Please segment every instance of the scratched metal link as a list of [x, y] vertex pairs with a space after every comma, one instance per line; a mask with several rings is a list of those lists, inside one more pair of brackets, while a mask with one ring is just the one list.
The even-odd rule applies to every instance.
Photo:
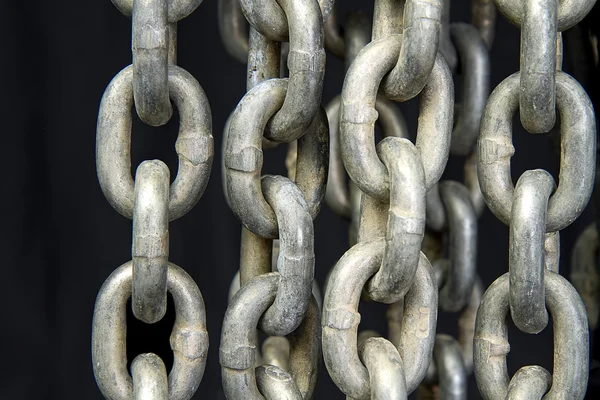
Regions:
[[[133, 275], [132, 261], [129, 261], [114, 271], [104, 283], [97, 297], [92, 325], [92, 359], [96, 381], [105, 398], [117, 400], [128, 400], [132, 398], [135, 385], [127, 371], [126, 332], [126, 311], [127, 301], [131, 294]], [[174, 357], [173, 366], [168, 377], [168, 387], [169, 399], [186, 400], [191, 398], [200, 383], [205, 369], [208, 346], [208, 334], [206, 330], [206, 315], [203, 301], [200, 291], [191, 277], [183, 269], [169, 262], [167, 278], [167, 289], [173, 297], [176, 317], [170, 339], [170, 343]], [[142, 365], [140, 369], [148, 369]]]
[[[561, 149], [559, 185], [550, 198], [547, 213], [546, 232], [558, 231], [570, 225], [581, 213], [589, 201], [594, 182], [596, 151], [596, 127], [594, 111], [587, 95], [579, 83], [565, 73], [556, 71], [556, 103], [560, 115]], [[503, 222], [509, 226], [513, 199], [514, 187], [510, 173], [510, 158], [516, 153], [512, 143], [512, 118], [518, 108], [519, 92], [519, 73], [515, 73], [504, 80], [490, 95], [482, 118], [480, 134], [478, 142], [478, 166], [479, 180], [487, 206]]]
[[[588, 375], [588, 361], [589, 353], [588, 328], [585, 308], [577, 292], [566, 279], [551, 271], [545, 271], [544, 283], [546, 292], [546, 305], [552, 317], [554, 341], [554, 356], [552, 382], [549, 391], [545, 394], [544, 399], [583, 399], [586, 391]], [[509, 388], [509, 378], [506, 363], [506, 357], [510, 350], [508, 335], [507, 318], [510, 314], [509, 297], [509, 272], [494, 281], [484, 295], [478, 311], [474, 344], [475, 375], [480, 393], [487, 400], [506, 399]]]

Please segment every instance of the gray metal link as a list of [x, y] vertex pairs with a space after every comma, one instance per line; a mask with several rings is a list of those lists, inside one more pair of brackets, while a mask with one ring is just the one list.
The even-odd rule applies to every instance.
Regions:
[[[399, 8], [401, 3], [396, 0], [377, 0], [375, 4], [373, 34], [373, 40], [393, 35], [400, 46], [395, 66], [386, 70], [390, 72], [383, 78], [382, 87], [385, 94], [391, 99], [397, 101], [406, 101], [418, 95], [428, 83], [430, 75], [438, 58], [438, 44], [443, 12], [442, 0], [407, 0], [402, 10], [394, 13], [389, 13], [390, 8]], [[402, 22], [393, 20], [398, 18], [398, 12], [402, 17]], [[378, 24], [382, 24], [384, 28], [379, 29]], [[401, 33], [403, 36], [394, 36]], [[381, 7], [382, 11], [377, 10]]]
[[570, 281], [577, 290], [586, 308], [589, 326], [592, 331], [597, 328], [599, 316], [600, 280], [597, 264], [598, 251], [599, 247], [598, 234], [596, 223], [594, 222], [589, 225], [579, 236], [574, 245], [571, 258], [571, 268]]
[[[309, 127], [320, 109], [325, 65], [325, 53], [323, 45], [323, 32], [322, 15], [315, 1], [278, 0], [286, 14], [294, 17], [288, 20], [290, 32], [288, 60], [289, 80], [285, 100], [277, 112], [268, 123], [265, 132], [265, 137], [269, 140], [288, 143], [299, 138]], [[258, 4], [275, 4], [274, 0], [259, 2]], [[243, 8], [244, 0], [240, 1]]]
[[[256, 381], [255, 363], [257, 342], [255, 333], [260, 319], [266, 309], [272, 304], [275, 299], [280, 279], [280, 273], [270, 273], [255, 278], [246, 284], [239, 290], [231, 301], [224, 318], [222, 332], [220, 350], [220, 362], [222, 369], [222, 381], [225, 394], [228, 399], [264, 399], [258, 388]], [[304, 399], [311, 397], [316, 382], [319, 350], [319, 339], [320, 331], [317, 305], [313, 299], [310, 304], [305, 319], [297, 330], [288, 337], [290, 341], [290, 374]]]
[[279, 367], [272, 365], [263, 365], [256, 368], [255, 373], [256, 377], [257, 387], [266, 400], [303, 400], [302, 396], [295, 384], [292, 378], [286, 371]]
[[153, 126], [161, 126], [168, 122], [173, 114], [169, 94], [168, 82], [169, 50], [169, 29], [167, 20], [168, 0], [135, 0], [133, 5], [132, 22], [133, 84], [134, 99], [137, 113], [142, 121]]
[[[127, 300], [131, 295], [133, 275], [132, 260], [118, 268], [107, 278], [99, 292], [96, 302], [92, 327], [92, 359], [95, 378], [100, 390], [107, 399], [118, 400], [128, 400], [132, 398], [133, 389], [132, 378], [127, 372], [126, 333], [126, 310]], [[201, 293], [191, 277], [184, 270], [169, 262], [167, 288], [173, 297], [176, 317], [170, 338], [170, 342], [174, 357], [173, 366], [169, 374], [169, 400], [189, 400], [197, 389], [204, 372], [208, 347], [208, 334], [206, 330], [206, 318], [204, 305]]]
[[488, 51], [481, 37], [472, 25], [461, 23], [451, 24], [450, 31], [459, 56], [463, 79], [462, 100], [458, 107], [458, 112], [455, 120], [450, 149], [451, 154], [465, 156], [471, 153], [478, 136], [481, 118], [489, 92], [489, 75], [490, 71]]
[[218, 0], [218, 24], [220, 36], [226, 50], [233, 58], [242, 63], [246, 63], [248, 55], [249, 43], [247, 24], [238, 0]]
[[[271, 40], [278, 41], [288, 41], [288, 37], [293, 36], [291, 32], [294, 28], [290, 26], [296, 21], [304, 21], [303, 17], [298, 14], [289, 12], [286, 8], [289, 4], [289, 0], [239, 0], [242, 11], [251, 26]], [[300, 7], [308, 6], [312, 9], [314, 8], [312, 4], [318, 4], [319, 13], [314, 13], [315, 17], [318, 15], [322, 23], [328, 19], [334, 4], [334, 0], [311, 0], [307, 1], [297, 2]], [[287, 18], [291, 16], [294, 18]]]
[[458, 342], [450, 336], [443, 334], [437, 334], [433, 351], [433, 360], [436, 366], [439, 388], [438, 398], [441, 400], [467, 400], [467, 374], [460, 346]]
[[[179, 111], [180, 123], [178, 138], [175, 146], [179, 159], [178, 173], [170, 188], [169, 211], [169, 220], [175, 220], [188, 212], [197, 202], [203, 193], [209, 179], [213, 155], [213, 145], [211, 113], [207, 98], [197, 81], [184, 69], [171, 65], [169, 69], [169, 91], [171, 99]], [[129, 65], [117, 75], [108, 86], [103, 95], [98, 116], [96, 143], [96, 163], [99, 182], [103, 192], [109, 202], [119, 213], [128, 218], [132, 218], [134, 198], [134, 181], [131, 175], [131, 163], [130, 152], [133, 97], [133, 68]]]
[[471, 0], [471, 22], [478, 30], [488, 49], [490, 49], [494, 40], [495, 35], [496, 15], [496, 9], [492, 0]]
[[521, 43], [520, 88], [519, 107], [521, 123], [526, 130], [532, 133], [546, 133], [554, 126], [556, 117], [556, 88], [555, 73], [560, 67], [556, 64], [557, 36], [557, 10], [560, 0], [525, 0], [522, 6]]
[[[278, 228], [275, 214], [264, 198], [260, 184], [260, 177], [263, 158], [261, 140], [267, 121], [279, 108], [283, 102], [287, 88], [287, 81], [283, 79], [269, 79], [250, 90], [240, 102], [230, 119], [227, 143], [224, 156], [226, 191], [231, 209], [242, 222], [247, 229], [262, 237], [269, 238], [277, 237]], [[298, 159], [296, 177], [296, 182], [308, 203], [310, 213], [313, 218], [317, 215], [325, 192], [325, 185], [327, 177], [328, 149], [327, 143], [328, 129], [325, 112], [321, 109], [308, 131], [298, 140]]]
[[139, 354], [131, 363], [131, 371], [133, 390], [132, 400], [163, 400], [168, 399], [168, 379], [166, 369], [162, 359], [153, 353]]
[[[377, 272], [381, 263], [385, 247], [385, 239], [379, 239], [368, 242], [360, 242], [347, 251], [339, 261], [329, 277], [323, 306], [322, 333], [323, 357], [332, 380], [345, 394], [357, 400], [369, 398], [371, 391], [368, 372], [359, 359], [357, 345], [357, 334], [360, 315], [357, 311], [362, 289], [369, 278]], [[431, 361], [437, 315], [437, 291], [434, 273], [426, 257], [422, 255], [420, 259], [413, 285], [404, 299], [404, 309], [401, 338], [398, 348], [401, 358], [412, 361], [404, 365], [407, 393], [414, 391], [423, 378]]]
[[[172, 23], [180, 20], [188, 16], [201, 4], [203, 0], [168, 0], [168, 22]], [[126, 16], [131, 17], [134, 9], [134, 3], [139, 0], [111, 0], [120, 12]]]
[[[377, 156], [374, 140], [374, 124], [377, 118], [377, 113], [374, 106], [378, 88], [377, 83], [393, 66], [401, 49], [396, 36], [372, 42], [363, 49], [349, 69], [344, 84], [342, 95], [341, 116], [340, 125], [342, 158], [348, 174], [361, 190], [381, 201], [385, 201], [389, 194], [389, 178], [385, 167]], [[453, 87], [451, 75], [444, 60], [439, 55], [426, 85], [420, 95], [420, 112], [416, 143], [421, 155], [426, 181], [426, 188], [430, 189], [440, 177], [445, 167], [448, 158], [452, 126], [453, 98]]]
[[359, 349], [360, 360], [365, 366], [368, 372], [371, 391], [370, 400], [402, 400], [407, 398], [407, 393], [402, 360], [395, 346], [386, 339], [379, 337], [372, 337], [365, 340]]
[[548, 322], [545, 300], [544, 273], [545, 273], [544, 250], [546, 223], [546, 211], [548, 207], [548, 200], [555, 186], [554, 180], [550, 174], [543, 170], [529, 170], [522, 174], [517, 183], [514, 193], [510, 227], [509, 248], [510, 293], [509, 297], [512, 320], [521, 331], [532, 334], [537, 334], [545, 328]]
[[312, 220], [307, 204], [299, 188], [287, 178], [274, 176], [263, 176], [262, 181], [262, 190], [268, 203], [273, 209], [276, 215], [279, 229], [280, 248], [277, 266], [280, 276], [276, 297], [273, 303], [264, 313], [260, 325], [261, 331], [274, 336], [284, 336], [295, 330], [302, 321], [312, 294], [312, 285], [314, 277], [314, 236]]
[[[389, 206], [384, 208], [388, 209], [386, 223], [380, 225], [386, 227], [385, 237], [386, 245], [380, 269], [373, 276], [367, 284], [367, 292], [373, 300], [388, 304], [396, 302], [403, 298], [412, 286], [414, 277], [421, 255], [420, 251], [425, 229], [425, 178], [419, 152], [415, 146], [407, 139], [390, 137], [381, 141], [378, 146], [378, 152], [388, 171], [390, 182], [390, 189]], [[363, 214], [368, 204], [363, 200], [361, 207], [361, 214]], [[366, 218], [376, 223], [374, 218]], [[364, 224], [361, 219], [361, 230]], [[376, 205], [377, 209], [382, 208]], [[378, 209], [373, 212], [378, 213]]]
[[507, 400], [520, 400], [541, 399], [551, 386], [552, 378], [550, 374], [545, 368], [538, 366], [525, 366], [518, 370], [510, 381], [508, 389]]
[[456, 312], [464, 308], [467, 304], [472, 293], [477, 271], [477, 216], [469, 198], [469, 192], [465, 186], [455, 181], [445, 181], [440, 184], [440, 194], [445, 207], [449, 228], [449, 254], [447, 274], [444, 283], [440, 288], [439, 302], [441, 310]]
[[136, 172], [134, 209], [133, 214], [133, 230], [132, 253], [133, 271], [132, 294], [132, 309], [135, 317], [149, 324], [157, 322], [162, 319], [166, 312], [167, 306], [167, 278], [169, 247], [169, 222], [168, 209], [170, 176], [168, 167], [161, 161], [154, 160], [141, 163]]
[[[581, 21], [590, 11], [596, 2], [596, 0], [558, 0], [557, 23], [557, 30], [562, 32], [572, 27]], [[523, 2], [519, 0], [494, 0], [497, 8], [510, 22], [516, 25], [521, 25], [523, 18]]]
[[[552, 379], [552, 385], [549, 392], [545, 395], [544, 399], [583, 399], [586, 391], [588, 375], [588, 358], [589, 352], [588, 329], [584, 306], [575, 289], [562, 276], [546, 270], [544, 280], [546, 292], [546, 305], [552, 317], [554, 340], [554, 357]], [[483, 297], [477, 315], [474, 358], [475, 362], [475, 374], [479, 391], [485, 400], [507, 399], [509, 380], [506, 362], [506, 356], [510, 349], [506, 319], [510, 313], [509, 300], [509, 275], [507, 272], [490, 285]]]
[[345, 51], [344, 35], [338, 25], [338, 19], [337, 15], [335, 2], [333, 2], [329, 17], [324, 20], [324, 44], [325, 48], [338, 57], [344, 57]]
[[[557, 71], [556, 76], [557, 95], [556, 100], [561, 122], [561, 164], [558, 187], [549, 200], [547, 215], [546, 232], [552, 232], [560, 230], [571, 224], [582, 212], [588, 201], [593, 187], [596, 152], [596, 127], [593, 108], [587, 95], [579, 83], [565, 73]], [[512, 118], [518, 107], [520, 73], [515, 73], [503, 81], [491, 94], [482, 117], [481, 129], [478, 145], [478, 166], [479, 180], [486, 203], [490, 209], [502, 222], [509, 226], [514, 188], [510, 173], [510, 159], [514, 153], [512, 142]]]
[[[263, 343], [261, 347], [263, 362], [266, 364], [278, 367], [285, 371], [289, 370], [290, 346], [289, 342], [285, 337], [277, 336], [269, 336]], [[259, 391], [260, 389], [260, 381], [259, 384]]]

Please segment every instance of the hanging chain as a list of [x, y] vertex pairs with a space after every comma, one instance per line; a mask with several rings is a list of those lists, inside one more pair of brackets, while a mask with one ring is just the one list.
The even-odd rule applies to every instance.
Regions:
[[[219, 0], [219, 30], [228, 53], [247, 66], [247, 91], [224, 125], [222, 154], [222, 181], [226, 202], [242, 225], [239, 270], [232, 282], [220, 340], [219, 356], [224, 394], [229, 399], [311, 399], [314, 394], [321, 353], [332, 382], [351, 399], [405, 399], [416, 390], [419, 398], [466, 399], [467, 378], [473, 371], [484, 399], [584, 398], [588, 374], [588, 325], [595, 328], [598, 318], [597, 228], [589, 226], [574, 248], [572, 279], [579, 292], [559, 274], [560, 231], [571, 224], [587, 205], [593, 186], [596, 161], [596, 121], [589, 98], [578, 82], [562, 71], [562, 32], [579, 22], [595, 4], [595, 0], [493, 0], [501, 14], [521, 29], [520, 71], [508, 77], [489, 95], [490, 50], [494, 37], [496, 8], [491, 0], [472, 0], [472, 23], [450, 23], [450, 0], [375, 0], [373, 20], [360, 12], [350, 12], [341, 26], [332, 0]], [[111, 273], [97, 296], [92, 331], [93, 368], [100, 391], [109, 399], [189, 399], [196, 392], [204, 371], [208, 344], [204, 303], [198, 286], [184, 270], [169, 262], [169, 222], [186, 214], [198, 202], [207, 185], [214, 156], [210, 107], [201, 86], [188, 72], [176, 65], [177, 22], [195, 10], [203, 0], [112, 0], [119, 10], [132, 18], [132, 64], [115, 76], [103, 95], [98, 116], [96, 152], [98, 180], [107, 200], [120, 214], [133, 220], [132, 259]], [[525, 130], [542, 134], [553, 128], [560, 112], [561, 149], [559, 183], [545, 170], [525, 171], [514, 186], [510, 172], [513, 115], [518, 111]], [[181, 119], [176, 147], [180, 165], [172, 184], [168, 167], [160, 160], [143, 161], [132, 178], [130, 157], [132, 108], [146, 125], [161, 126], [170, 120], [175, 106]], [[125, 307], [130, 296], [134, 316], [145, 323], [161, 321], [167, 310], [167, 292], [173, 296], [176, 318], [170, 340], [175, 362], [168, 375], [163, 361], [153, 353], [136, 356], [127, 372]], [[314, 221], [323, 201], [350, 224], [349, 248], [329, 274], [322, 301], [315, 280]], [[486, 205], [509, 229], [509, 271], [484, 290], [477, 273], [478, 219]], [[505, 358], [509, 351], [507, 316], [522, 332], [537, 334], [547, 326], [551, 314], [554, 331], [554, 366], [552, 374], [538, 366], [521, 367], [509, 380]], [[345, 61], [346, 73], [342, 92], [325, 107], [321, 106], [325, 68], [325, 48]], [[387, 304], [388, 338], [372, 330], [359, 329], [361, 300]], [[262, 175], [263, 150], [287, 144], [287, 176]], [[419, 97], [417, 135], [410, 132], [397, 104]], [[438, 312], [458, 313], [458, 338], [436, 331]], [[465, 158], [462, 182], [441, 179], [450, 155]], [[460, 101], [455, 108], [453, 74], [461, 76]], [[385, 137], [376, 145], [376, 121]]]
[[[190, 399], [198, 388], [204, 372], [208, 347], [205, 309], [201, 293], [193, 279], [181, 268], [169, 262], [169, 222], [186, 214], [200, 200], [209, 179], [213, 155], [212, 123], [209, 103], [200, 85], [188, 72], [176, 65], [176, 22], [187, 16], [200, 4], [201, 0], [113, 0], [114, 4], [124, 14], [132, 17], [132, 42], [133, 64], [125, 68], [110, 82], [102, 98], [98, 119], [96, 145], [97, 172], [101, 188], [110, 204], [122, 215], [133, 220], [132, 260], [115, 270], [104, 283], [96, 300], [92, 330], [92, 361], [97, 384], [107, 399]], [[143, 161], [136, 170], [135, 179], [131, 176], [131, 110], [134, 106], [141, 121], [153, 126], [163, 126], [172, 116], [171, 100], [178, 110], [180, 117], [179, 133], [175, 147], [179, 158], [179, 167], [175, 180], [170, 184], [170, 170], [161, 160]], [[126, 303], [131, 296], [133, 316], [146, 323], [155, 323], [162, 319], [167, 309], [167, 292], [173, 296], [176, 317], [170, 339], [174, 357], [173, 367], [168, 376], [163, 361], [154, 354], [141, 354], [132, 361], [130, 375], [127, 370], [126, 335]]]
[[[481, 132], [478, 144], [478, 163], [479, 179], [486, 204], [499, 219], [509, 226], [509, 272], [496, 280], [485, 293], [478, 311], [474, 345], [475, 374], [480, 392], [485, 399], [524, 398], [559, 398], [582, 399], [586, 390], [588, 374], [588, 324], [583, 303], [573, 286], [558, 274], [559, 231], [571, 224], [582, 212], [590, 197], [594, 181], [596, 149], [596, 130], [594, 112], [589, 98], [577, 81], [561, 71], [562, 59], [562, 44], [560, 32], [579, 22], [590, 10], [595, 1], [524, 1], [497, 0], [496, 5], [509, 21], [521, 26], [521, 70], [501, 82], [489, 97], [481, 123]], [[515, 152], [512, 142], [512, 119], [518, 107], [523, 127], [531, 133], [545, 133], [555, 125], [556, 109], [560, 114], [561, 149], [559, 181], [558, 187], [549, 173], [543, 170], [528, 170], [520, 176], [515, 187], [510, 176], [510, 159]], [[554, 363], [552, 375], [539, 366], [521, 368], [509, 381], [506, 365], [506, 356], [510, 349], [507, 333], [506, 319], [508, 315], [520, 330], [532, 334], [538, 333], [548, 325], [548, 311], [552, 315], [554, 339]]]

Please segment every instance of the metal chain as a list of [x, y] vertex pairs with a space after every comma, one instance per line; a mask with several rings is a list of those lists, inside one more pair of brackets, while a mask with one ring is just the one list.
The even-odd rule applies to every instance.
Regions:
[[[125, 68], [110, 82], [102, 98], [98, 119], [96, 145], [97, 172], [100, 185], [109, 203], [122, 215], [133, 220], [132, 260], [115, 270], [104, 283], [96, 300], [92, 329], [92, 361], [97, 384], [106, 399], [190, 399], [198, 388], [204, 372], [208, 347], [205, 309], [201, 293], [193, 279], [181, 268], [169, 262], [169, 222], [186, 214], [200, 199], [208, 182], [213, 158], [213, 139], [210, 107], [201, 86], [188, 72], [176, 65], [176, 22], [187, 16], [200, 4], [201, 0], [113, 0], [114, 4], [125, 14], [132, 17], [132, 42], [133, 64]], [[167, 123], [172, 114], [171, 100], [178, 110], [180, 117], [179, 133], [175, 147], [179, 157], [179, 167], [175, 180], [171, 184], [169, 168], [160, 160], [143, 161], [137, 169], [134, 179], [131, 175], [131, 110], [134, 106], [141, 120], [154, 127]], [[173, 367], [168, 375], [162, 360], [154, 354], [140, 354], [131, 363], [131, 375], [127, 371], [126, 332], [126, 303], [131, 296], [133, 315], [147, 324], [155, 323], [162, 319], [167, 309], [167, 292], [173, 296], [176, 317], [170, 341], [174, 356]]]
[[[223, 150], [223, 184], [228, 204], [243, 224], [239, 273], [234, 278], [221, 338], [220, 359], [224, 391], [227, 399], [311, 399], [315, 387], [320, 354], [320, 336], [319, 299], [315, 298], [314, 281], [314, 247], [313, 220], [318, 213], [324, 196], [328, 167], [328, 127], [325, 111], [320, 105], [324, 74], [323, 21], [332, 2], [279, 0], [257, 3], [220, 0], [220, 26], [226, 46], [237, 59], [247, 58], [247, 92], [228, 120], [225, 128]], [[279, 143], [288, 143], [288, 176], [261, 176], [264, 148], [273, 147]], [[242, 12], [251, 26], [248, 37], [242, 30], [229, 28], [243, 26]], [[257, 329], [269, 335], [259, 353]], [[289, 70], [289, 78], [279, 79], [280, 71]], [[282, 40], [289, 41], [289, 47], [282, 44]]]
[[[419, 399], [466, 399], [467, 379], [473, 371], [484, 399], [584, 398], [588, 373], [588, 324], [595, 328], [598, 318], [597, 229], [587, 228], [574, 248], [571, 277], [577, 290], [559, 274], [560, 232], [580, 215], [591, 196], [596, 162], [595, 116], [589, 98], [578, 82], [562, 71], [562, 32], [583, 19], [595, 0], [493, 0], [501, 14], [521, 29], [520, 71], [508, 77], [489, 95], [490, 50], [494, 37], [496, 7], [491, 0], [473, 0], [471, 24], [450, 22], [450, 0], [375, 0], [372, 20], [360, 12], [349, 13], [341, 26], [332, 0], [219, 0], [219, 29], [226, 49], [236, 60], [247, 63], [247, 91], [224, 125], [222, 154], [222, 183], [226, 201], [242, 226], [239, 270], [232, 282], [220, 340], [219, 356], [224, 394], [229, 399], [312, 399], [321, 355], [332, 381], [351, 400], [405, 399], [416, 390]], [[107, 200], [120, 214], [133, 220], [132, 259], [111, 273], [98, 293], [92, 329], [92, 357], [97, 384], [108, 399], [191, 399], [202, 379], [208, 346], [205, 309], [199, 288], [184, 270], [169, 262], [169, 222], [186, 214], [200, 200], [209, 179], [213, 155], [211, 111], [201, 85], [176, 63], [176, 22], [189, 15], [203, 0], [112, 0], [119, 10], [132, 18], [132, 64], [117, 74], [104, 92], [98, 116], [96, 153], [98, 178]], [[559, 184], [546, 170], [526, 170], [513, 185], [510, 167], [513, 117], [518, 108], [524, 128], [533, 134], [550, 131], [560, 113], [561, 150]], [[180, 165], [172, 184], [168, 167], [160, 160], [143, 161], [132, 178], [130, 158], [132, 107], [144, 123], [161, 127], [172, 117], [174, 104], [181, 119], [176, 147]], [[175, 356], [170, 373], [155, 354], [138, 354], [127, 371], [125, 304], [131, 296], [133, 316], [149, 324], [161, 320], [167, 311], [167, 292], [173, 296], [176, 318], [170, 341]], [[323, 301], [315, 281], [314, 226], [323, 201], [350, 224], [348, 249], [328, 275]], [[477, 272], [478, 220], [486, 205], [509, 229], [509, 270], [484, 291]], [[525, 333], [537, 334], [548, 325], [550, 312], [554, 329], [554, 366], [551, 374], [540, 366], [521, 367], [509, 380], [505, 358], [509, 350], [507, 316]], [[325, 48], [345, 61], [346, 73], [342, 92], [325, 107], [321, 106], [325, 68]], [[387, 339], [373, 330], [359, 329], [361, 300], [387, 304]], [[287, 176], [262, 175], [263, 150], [287, 144]], [[416, 135], [410, 132], [397, 104], [418, 97], [420, 102]], [[464, 182], [441, 180], [450, 155], [464, 158]], [[457, 313], [458, 337], [435, 331], [439, 312]], [[455, 105], [453, 73], [461, 76], [460, 102]], [[379, 123], [384, 138], [376, 144], [375, 123]]]
[[[583, 302], [571, 284], [558, 274], [559, 240], [558, 232], [572, 223], [582, 212], [590, 197], [594, 181], [596, 149], [596, 130], [594, 112], [589, 98], [577, 81], [561, 71], [562, 45], [559, 33], [579, 22], [593, 6], [594, 1], [527, 1], [523, 3], [506, 0], [495, 0], [497, 8], [511, 22], [521, 26], [521, 70], [501, 82], [489, 97], [483, 116], [478, 144], [478, 164], [479, 180], [486, 204], [499, 219], [509, 226], [509, 272], [497, 279], [485, 292], [477, 314], [474, 347], [475, 375], [480, 392], [485, 399], [565, 398], [583, 399], [587, 385], [589, 352], [588, 325]], [[543, 170], [528, 170], [520, 176], [515, 187], [510, 176], [510, 159], [515, 152], [512, 142], [512, 119], [518, 107], [523, 127], [531, 133], [545, 133], [554, 126], [556, 109], [560, 114], [561, 149], [559, 181], [558, 187], [549, 173]], [[539, 366], [523, 367], [509, 380], [506, 365], [506, 356], [510, 349], [507, 332], [506, 319], [508, 315], [522, 332], [536, 334], [548, 325], [548, 311], [552, 315], [554, 338], [554, 363], [552, 375]]]

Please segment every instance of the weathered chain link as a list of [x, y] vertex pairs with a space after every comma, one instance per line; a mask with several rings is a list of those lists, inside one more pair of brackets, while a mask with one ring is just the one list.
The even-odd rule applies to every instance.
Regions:
[[[101, 288], [96, 301], [92, 330], [92, 358], [95, 377], [100, 390], [107, 399], [180, 399], [189, 400], [198, 388], [205, 369], [208, 340], [204, 303], [199, 289], [193, 280], [184, 270], [169, 262], [169, 222], [184, 215], [197, 203], [205, 189], [210, 175], [213, 153], [212, 126], [210, 108], [201, 86], [188, 72], [176, 65], [176, 22], [188, 15], [200, 4], [201, 0], [147, 0], [115, 1], [115, 5], [125, 14], [132, 16], [132, 41], [133, 63], [115, 76], [106, 89], [99, 110], [96, 141], [96, 161], [99, 183], [108, 201], [119, 213], [133, 220], [132, 260], [114, 271]], [[165, 124], [172, 116], [171, 100], [180, 114], [179, 133], [175, 147], [179, 157], [179, 168], [174, 182], [170, 184], [170, 170], [161, 160], [143, 161], [132, 178], [130, 157], [132, 113], [134, 106], [140, 119], [149, 125], [158, 126]], [[136, 356], [131, 365], [131, 376], [127, 371], [126, 330], [126, 304], [131, 296], [133, 316], [147, 323], [159, 322], [167, 312], [167, 292], [173, 296], [176, 317], [170, 341], [174, 357], [173, 367], [167, 376], [165, 364], [157, 355], [149, 353]]]
[[[313, 220], [318, 213], [324, 196], [328, 169], [328, 126], [325, 111], [320, 105], [324, 74], [323, 19], [319, 5], [331, 8], [331, 2], [281, 0], [261, 2], [240, 2], [241, 9], [251, 25], [248, 38], [240, 31], [223, 33], [224, 39], [232, 54], [241, 60], [247, 47], [247, 92], [227, 121], [223, 146], [223, 185], [228, 205], [243, 224], [239, 273], [234, 278], [230, 292], [230, 302], [223, 324], [220, 352], [224, 392], [228, 399], [310, 399], [315, 388], [320, 354], [320, 337], [319, 300], [314, 298], [314, 245]], [[289, 143], [287, 166], [289, 176], [261, 176], [264, 148], [274, 147], [278, 142]], [[242, 25], [238, 6], [224, 0], [221, 4], [221, 30]], [[258, 351], [258, 329], [270, 336], [264, 343], [262, 354]], [[267, 23], [284, 29], [278, 36]], [[280, 70], [289, 71], [289, 78], [279, 79]], [[289, 38], [289, 48], [278, 42]], [[280, 60], [285, 60], [287, 67], [280, 67]]]

